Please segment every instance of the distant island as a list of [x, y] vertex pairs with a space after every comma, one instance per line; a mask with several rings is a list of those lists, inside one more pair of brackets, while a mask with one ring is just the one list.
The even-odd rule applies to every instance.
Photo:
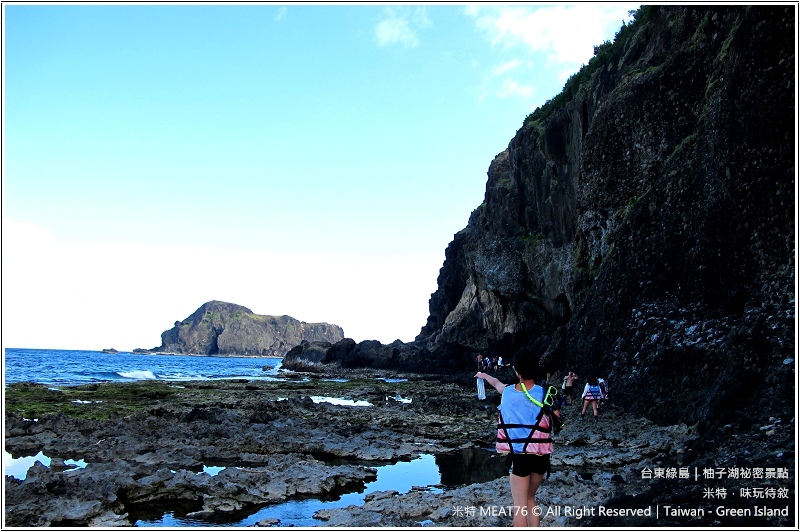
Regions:
[[241, 305], [219, 301], [206, 302], [185, 320], [175, 322], [173, 327], [161, 334], [162, 342], [160, 346], [150, 349], [136, 348], [133, 353], [167, 353], [215, 356], [244, 356], [283, 357], [289, 350], [305, 341], [310, 342], [324, 341], [334, 343], [344, 339], [343, 329], [337, 325], [326, 323], [307, 323], [286, 315], [280, 316], [260, 315]]

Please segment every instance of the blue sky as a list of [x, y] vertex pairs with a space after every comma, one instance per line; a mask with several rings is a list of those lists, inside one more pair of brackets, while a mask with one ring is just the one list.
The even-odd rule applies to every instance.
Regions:
[[636, 4], [451, 5], [174, 4], [32, 5], [4, 4], [3, 171], [3, 346], [83, 349], [153, 347], [161, 343], [159, 334], [212, 298], [241, 304], [260, 314], [287, 314], [304, 321], [337, 323], [355, 340], [411, 341], [427, 319], [428, 304], [448, 244], [483, 199], [487, 166], [508, 144], [527, 114], [559, 92], [567, 78], [591, 58], [593, 46], [613, 37]]

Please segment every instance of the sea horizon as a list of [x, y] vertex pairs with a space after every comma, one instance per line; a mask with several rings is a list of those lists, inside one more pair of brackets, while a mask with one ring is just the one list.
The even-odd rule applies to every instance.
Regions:
[[133, 354], [137, 355], [142, 354], [169, 355], [182, 356], [214, 357], [227, 358], [225, 357], [248, 358], [269, 358], [282, 359], [284, 356], [268, 355], [218, 355], [211, 355], [199, 353], [181, 353], [169, 351], [161, 351], [149, 350], [145, 348], [134, 348], [133, 350], [109, 348], [97, 349], [63, 348], [24, 347], [9, 347], [3, 346], [3, 352], [7, 349], [22, 350], [55, 351], [73, 351], [92, 352], [129, 354]]

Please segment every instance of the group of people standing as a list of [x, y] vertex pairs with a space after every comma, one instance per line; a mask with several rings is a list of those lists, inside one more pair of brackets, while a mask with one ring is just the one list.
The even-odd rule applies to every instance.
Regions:
[[[560, 404], [572, 404], [575, 384], [581, 378], [571, 371], [564, 377], [562, 387], [563, 394], [562, 401], [553, 400], [550, 393], [555, 389], [547, 390], [546, 378], [541, 374], [537, 357], [526, 351], [521, 351], [515, 354], [512, 367], [517, 383], [505, 384], [495, 377], [487, 373], [486, 369], [502, 367], [502, 363], [486, 366], [482, 355], [477, 356], [478, 370], [474, 377], [478, 379], [479, 398], [486, 398], [482, 388], [484, 381], [501, 393], [498, 422], [496, 451], [509, 454], [510, 470], [510, 484], [514, 509], [513, 526], [539, 527], [541, 510], [536, 504], [535, 495], [545, 476], [550, 474], [550, 460], [553, 449], [553, 428], [560, 425]], [[583, 401], [581, 418], [591, 404], [596, 421], [599, 413], [599, 403], [608, 398], [608, 388], [605, 380], [592, 376], [587, 380], [581, 397]]]
[[[608, 384], [604, 379], [596, 376], [591, 376], [586, 382], [581, 397], [583, 404], [580, 416], [583, 418], [588, 407], [591, 406], [595, 420], [598, 420], [600, 410], [608, 399]], [[563, 380], [562, 388], [567, 404], [571, 405], [573, 402], [575, 382], [581, 378], [572, 371], [569, 371]]]
[[484, 371], [486, 372], [491, 371], [495, 372], [499, 370], [504, 365], [502, 357], [498, 356], [491, 357], [478, 354], [476, 358], [476, 366], [477, 371]]

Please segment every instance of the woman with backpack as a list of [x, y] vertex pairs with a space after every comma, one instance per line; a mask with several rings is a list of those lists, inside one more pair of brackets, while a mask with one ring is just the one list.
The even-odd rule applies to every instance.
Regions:
[[598, 421], [598, 402], [605, 397], [596, 376], [592, 376], [587, 382], [582, 395], [583, 401], [583, 407], [580, 415], [582, 419], [589, 404], [593, 405], [592, 406], [595, 421]]
[[540, 526], [541, 509], [536, 505], [535, 495], [545, 476], [550, 470], [550, 459], [553, 449], [550, 415], [557, 415], [546, 407], [546, 390], [535, 383], [538, 376], [538, 360], [530, 353], [523, 350], [515, 354], [513, 368], [519, 383], [512, 385], [506, 385], [494, 377], [479, 371], [474, 377], [485, 380], [502, 394], [501, 398], [496, 447], [499, 452], [510, 453], [511, 460], [510, 481], [514, 509], [513, 526]]

